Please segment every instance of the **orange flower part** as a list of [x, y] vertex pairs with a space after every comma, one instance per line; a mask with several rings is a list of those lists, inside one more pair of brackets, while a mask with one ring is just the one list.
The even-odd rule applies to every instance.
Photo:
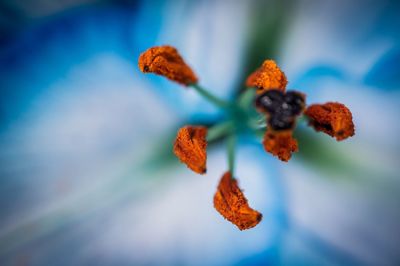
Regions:
[[333, 137], [338, 141], [340, 141], [352, 136], [355, 134], [355, 130], [351, 111], [344, 105], [340, 103], [336, 102], [330, 102], [323, 104], [315, 104], [308, 107], [305, 112], [309, 119], [309, 124], [317, 131], [321, 131]]
[[217, 211], [226, 219], [233, 223], [241, 230], [249, 229], [255, 226], [260, 222], [262, 218], [262, 214], [255, 210], [249, 207], [247, 200], [241, 190], [238, 186], [237, 180], [231, 177], [231, 173], [228, 171], [222, 177], [218, 186], [217, 191], [214, 197], [214, 206]]
[[138, 64], [141, 71], [145, 73], [153, 73], [164, 76], [171, 80], [187, 86], [188, 85], [193, 83], [197, 83], [198, 79], [190, 67], [188, 66], [175, 48], [170, 46], [159, 46], [150, 48], [141, 54], [139, 58]]
[[206, 139], [207, 131], [207, 127], [197, 126], [198, 127], [190, 126], [186, 126], [178, 130], [173, 149], [175, 155], [179, 158], [181, 162], [185, 163], [190, 169], [197, 173], [202, 174], [206, 173], [206, 163], [207, 155], [206, 151], [207, 143]]
[[273, 60], [265, 60], [260, 68], [255, 71], [247, 78], [246, 83], [246, 87], [254, 87], [258, 88], [257, 93], [259, 94], [271, 89], [276, 89], [280, 90], [284, 92], [286, 88], [287, 83], [287, 79], [284, 73], [277, 65]]
[[263, 144], [266, 151], [278, 157], [282, 161], [288, 162], [291, 157], [292, 153], [298, 151], [298, 144], [297, 140], [292, 137], [292, 130], [278, 131], [267, 130], [264, 136]]

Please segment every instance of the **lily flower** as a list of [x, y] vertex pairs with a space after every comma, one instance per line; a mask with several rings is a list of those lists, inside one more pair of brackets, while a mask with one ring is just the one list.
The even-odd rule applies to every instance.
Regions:
[[[227, 114], [227, 128], [224, 123], [209, 129], [204, 126], [184, 126], [178, 131], [173, 148], [174, 154], [193, 171], [199, 174], [205, 174], [207, 169], [207, 143], [218, 137], [227, 136], [227, 147], [229, 171], [224, 174], [219, 183], [217, 191], [214, 197], [214, 207], [223, 217], [234, 224], [241, 230], [249, 229], [257, 225], [262, 220], [262, 215], [258, 212], [249, 207], [247, 200], [234, 177], [234, 166], [236, 137], [245, 129], [250, 129], [256, 131], [262, 129], [262, 124], [254, 125], [254, 107], [265, 119], [267, 127], [264, 134], [263, 146], [265, 150], [285, 162], [289, 161], [293, 152], [298, 152], [298, 142], [293, 136], [293, 131], [296, 125], [297, 119], [303, 112], [306, 107], [306, 95], [296, 91], [286, 91], [287, 79], [284, 73], [273, 60], [265, 60], [261, 67], [254, 72], [247, 78], [246, 85], [250, 88], [243, 93], [237, 102], [228, 102], [220, 99], [199, 85], [197, 77], [175, 48], [170, 46], [151, 47], [139, 56], [139, 67], [142, 72], [161, 75], [171, 80], [192, 88]], [[313, 105], [308, 107], [305, 113], [309, 118], [310, 124], [318, 131], [322, 131], [341, 140], [354, 135], [354, 126], [351, 113], [342, 103], [328, 103], [324, 105]], [[252, 94], [252, 88], [256, 88], [256, 93]], [[246, 101], [249, 97], [251, 101]]]

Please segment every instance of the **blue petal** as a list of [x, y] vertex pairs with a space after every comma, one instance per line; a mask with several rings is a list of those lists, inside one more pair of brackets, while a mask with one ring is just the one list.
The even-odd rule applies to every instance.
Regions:
[[339, 80], [343, 80], [347, 79], [347, 76], [343, 70], [339, 68], [330, 65], [320, 64], [321, 65], [316, 65], [308, 69], [299, 75], [297, 79], [295, 79], [292, 83], [293, 86], [300, 88], [303, 90], [307, 88], [311, 89], [315, 84], [317, 82], [327, 78], [331, 78]]
[[386, 53], [375, 63], [371, 69], [367, 74], [364, 79], [365, 84], [371, 86], [377, 87], [381, 89], [388, 90], [396, 90], [400, 89], [400, 48], [392, 49]]

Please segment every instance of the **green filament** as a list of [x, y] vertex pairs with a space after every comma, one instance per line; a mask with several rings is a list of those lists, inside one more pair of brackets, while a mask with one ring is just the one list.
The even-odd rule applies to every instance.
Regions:
[[214, 104], [218, 107], [222, 108], [226, 108], [230, 106], [230, 103], [220, 99], [203, 88], [200, 85], [196, 84], [191, 84], [190, 87], [194, 88], [198, 93]]
[[236, 135], [234, 134], [232, 134], [228, 137], [227, 142], [227, 146], [228, 164], [229, 172], [231, 173], [231, 177], [234, 178], [235, 162], [235, 153], [236, 139]]
[[207, 141], [210, 142], [227, 135], [232, 132], [233, 126], [234, 126], [232, 121], [226, 121], [222, 123], [220, 123], [208, 129], [207, 136]]
[[255, 90], [247, 90], [242, 93], [237, 101], [230, 103], [232, 102], [225, 101], [217, 97], [199, 85], [197, 84], [191, 84], [190, 87], [192, 88], [207, 100], [219, 108], [228, 109], [229, 119], [208, 129], [207, 137], [207, 141], [210, 142], [223, 137], [227, 136], [226, 142], [228, 165], [229, 171], [234, 179], [235, 163], [235, 153], [237, 138], [237, 134], [246, 128], [246, 126], [255, 131], [264, 126], [264, 123], [258, 116], [255, 120], [254, 116], [257, 116], [257, 113], [252, 105], [255, 95]]

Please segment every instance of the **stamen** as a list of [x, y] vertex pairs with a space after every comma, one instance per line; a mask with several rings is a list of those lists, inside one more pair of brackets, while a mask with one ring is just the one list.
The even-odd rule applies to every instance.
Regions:
[[202, 96], [210, 102], [214, 104], [218, 107], [222, 108], [226, 108], [232, 105], [230, 103], [220, 99], [196, 83], [197, 84], [190, 84], [189, 86], [193, 88]]
[[236, 139], [236, 135], [234, 134], [232, 134], [228, 137], [227, 142], [227, 146], [228, 164], [229, 171], [231, 174], [233, 178], [235, 167], [235, 153]]

